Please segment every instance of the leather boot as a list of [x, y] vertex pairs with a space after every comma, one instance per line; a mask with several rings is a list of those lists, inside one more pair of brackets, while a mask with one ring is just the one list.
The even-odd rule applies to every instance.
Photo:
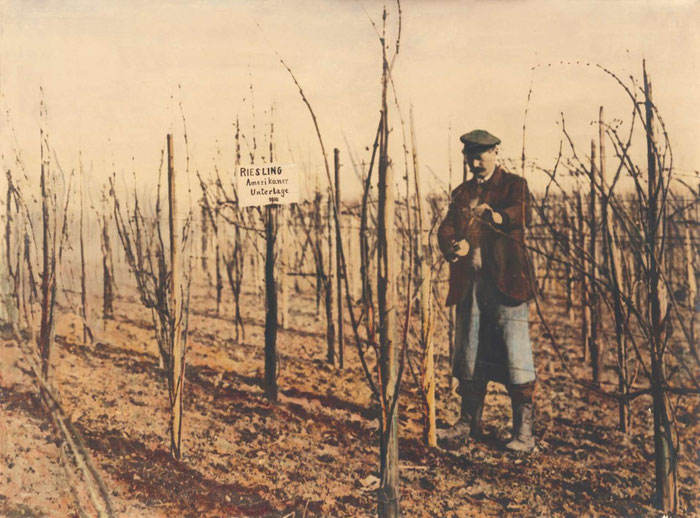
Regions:
[[487, 381], [472, 381], [467, 390], [467, 396], [462, 398], [461, 413], [470, 420], [470, 436], [477, 438], [484, 436], [483, 429], [482, 416], [484, 407], [484, 403], [487, 387]]
[[442, 431], [439, 435], [440, 439], [448, 449], [457, 449], [462, 445], [467, 443], [470, 437], [477, 437], [483, 435], [482, 428], [482, 421], [483, 405], [486, 392], [486, 381], [478, 380], [461, 380], [459, 390], [461, 398], [461, 412], [459, 420], [450, 428]]
[[533, 433], [534, 419], [534, 407], [533, 398], [535, 387], [535, 381], [520, 385], [509, 385], [508, 391], [511, 398], [511, 402], [513, 414], [513, 433], [512, 440], [506, 444], [506, 448], [513, 451], [522, 452], [531, 452], [535, 445], [535, 441]]

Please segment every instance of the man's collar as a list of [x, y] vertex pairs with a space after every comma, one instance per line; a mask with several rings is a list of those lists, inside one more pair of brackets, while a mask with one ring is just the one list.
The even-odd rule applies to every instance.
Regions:
[[498, 166], [496, 166], [491, 172], [489, 175], [483, 178], [477, 177], [475, 176], [478, 185], [479, 184], [484, 184], [488, 182], [493, 176]]

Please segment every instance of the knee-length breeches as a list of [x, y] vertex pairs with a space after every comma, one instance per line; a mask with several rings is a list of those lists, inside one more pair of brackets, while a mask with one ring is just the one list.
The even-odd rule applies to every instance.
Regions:
[[456, 306], [455, 346], [452, 362], [452, 370], [455, 377], [466, 380], [481, 379], [496, 381], [505, 384], [524, 384], [536, 379], [529, 329], [529, 318], [528, 301], [514, 306], [504, 304], [504, 298], [491, 280], [481, 275], [476, 274], [471, 291]]

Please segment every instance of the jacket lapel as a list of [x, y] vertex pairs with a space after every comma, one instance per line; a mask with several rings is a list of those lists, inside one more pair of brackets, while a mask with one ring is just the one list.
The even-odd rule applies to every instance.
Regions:
[[502, 193], [501, 185], [504, 177], [503, 172], [500, 166], [497, 166], [491, 179], [489, 180], [487, 189], [484, 196], [483, 203], [490, 205], [493, 209]]
[[465, 206], [470, 204], [471, 200], [475, 200], [477, 204], [486, 203], [492, 206], [497, 202], [502, 192], [501, 185], [503, 181], [503, 170], [497, 165], [492, 176], [487, 183], [485, 190], [479, 200], [479, 185], [477, 181], [474, 177], [467, 181], [464, 189], [461, 194], [462, 202]]

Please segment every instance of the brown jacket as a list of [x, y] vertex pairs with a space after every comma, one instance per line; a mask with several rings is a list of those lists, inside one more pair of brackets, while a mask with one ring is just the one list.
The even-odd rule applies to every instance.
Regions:
[[[482, 273], [492, 279], [499, 290], [514, 306], [533, 298], [533, 276], [530, 262], [524, 244], [524, 228], [530, 221], [529, 191], [525, 179], [510, 173], [497, 166], [491, 178], [480, 186], [474, 178], [461, 184], [453, 192], [447, 215], [438, 230], [438, 241], [442, 252], [448, 260], [455, 257], [450, 246], [454, 240], [466, 239], [470, 245], [469, 254], [450, 263], [450, 280], [446, 305], [454, 305], [462, 299], [471, 285], [475, 274], [472, 259], [478, 246], [481, 254]], [[502, 224], [495, 224], [488, 213], [481, 220], [472, 214], [471, 209], [484, 202], [503, 217]]]

